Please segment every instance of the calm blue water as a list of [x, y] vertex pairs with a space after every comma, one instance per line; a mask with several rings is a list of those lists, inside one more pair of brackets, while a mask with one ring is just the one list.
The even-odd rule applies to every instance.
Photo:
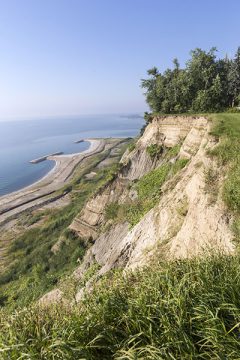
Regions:
[[118, 115], [102, 115], [100, 116], [83, 116], [67, 118], [18, 121], [12, 121], [0, 122], [0, 196], [25, 187], [40, 179], [50, 171], [54, 167], [54, 162], [50, 161], [46, 161], [36, 164], [29, 164], [30, 160], [58, 151], [62, 151], [67, 154], [79, 152], [88, 148], [89, 143], [85, 143], [74, 144], [74, 141], [84, 138], [93, 137], [132, 137], [138, 134], [144, 120], [140, 117], [125, 117]]

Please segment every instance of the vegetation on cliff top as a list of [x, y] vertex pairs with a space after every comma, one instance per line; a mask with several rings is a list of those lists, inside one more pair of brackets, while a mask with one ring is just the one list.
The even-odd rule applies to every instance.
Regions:
[[151, 110], [155, 113], [172, 114], [170, 113], [201, 112], [217, 112], [224, 109], [237, 107], [240, 103], [240, 46], [233, 59], [226, 58], [222, 59], [216, 59], [216, 47], [207, 52], [197, 48], [191, 52], [191, 59], [187, 61], [185, 69], [181, 69], [177, 59], [173, 59], [174, 69], [167, 69], [161, 74], [156, 67], [148, 70], [149, 78], [142, 80], [142, 86], [145, 91], [146, 100]]

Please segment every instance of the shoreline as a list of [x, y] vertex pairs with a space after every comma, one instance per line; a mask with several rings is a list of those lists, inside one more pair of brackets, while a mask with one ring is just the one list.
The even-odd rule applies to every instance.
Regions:
[[[89, 147], [81, 152], [69, 154], [65, 154], [50, 156], [47, 157], [46, 160], [53, 161], [54, 163], [53, 167], [44, 175], [39, 179], [28, 185], [8, 193], [0, 196], [0, 207], [1, 205], [1, 200], [11, 196], [18, 195], [20, 192], [24, 192], [30, 190], [42, 182], [43, 182], [53, 175], [59, 165], [59, 162], [57, 158], [60, 157], [72, 158], [79, 155], [86, 154], [90, 151], [91, 151], [91, 147], [92, 147], [95, 140], [98, 141], [97, 139], [84, 139], [84, 143], [85, 142], [89, 143]], [[33, 164], [33, 166], [37, 166], [37, 164]]]
[[0, 225], [12, 218], [15, 218], [20, 213], [24, 211], [39, 207], [46, 203], [51, 202], [54, 197], [54, 193], [62, 188], [66, 185], [73, 174], [76, 166], [84, 160], [91, 156], [99, 153], [103, 151], [107, 143], [107, 139], [97, 138], [86, 139], [90, 144], [89, 148], [79, 153], [51, 156], [47, 159], [50, 160], [55, 161], [55, 165], [44, 177], [30, 185], [14, 192], [5, 195], [0, 197]]

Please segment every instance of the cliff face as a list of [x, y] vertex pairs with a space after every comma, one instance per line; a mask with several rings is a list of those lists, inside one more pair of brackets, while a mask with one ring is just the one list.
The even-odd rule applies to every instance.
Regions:
[[[95, 240], [94, 244], [89, 248], [82, 263], [73, 274], [77, 279], [81, 278], [91, 265], [97, 263], [99, 267], [98, 275], [119, 266], [131, 269], [146, 264], [153, 255], [166, 258], [190, 257], [213, 248], [230, 253], [234, 251], [234, 247], [229, 224], [231, 220], [221, 199], [220, 193], [223, 176], [222, 172], [208, 154], [209, 150], [216, 146], [215, 140], [209, 135], [210, 125], [207, 119], [203, 117], [179, 117], [155, 118], [147, 127], [143, 135], [137, 142], [133, 151], [125, 153], [121, 161], [122, 167], [115, 179], [111, 182], [86, 204], [83, 210], [70, 226], [75, 231], [81, 236], [87, 238], [91, 237]], [[159, 199], [156, 205], [142, 217], [139, 223], [130, 229], [129, 224], [125, 221], [114, 223], [107, 221], [105, 215], [105, 209], [108, 204], [114, 202], [123, 203], [137, 196], [130, 188], [129, 184], [138, 179], [151, 170], [160, 166], [163, 160], [163, 155], [152, 161], [147, 149], [153, 143], [165, 150], [179, 144], [179, 153], [168, 159], [168, 163], [173, 163], [178, 159], [189, 159], [187, 165], [163, 185]], [[82, 289], [75, 295], [78, 301], [82, 295]], [[103, 232], [104, 228], [109, 229]]]
[[181, 157], [190, 157], [194, 147], [198, 146], [198, 135], [202, 134], [203, 130], [206, 125], [206, 120], [202, 118], [182, 117], [167, 117], [165, 118], [155, 118], [151, 124], [147, 126], [143, 136], [138, 140], [134, 149], [132, 152], [126, 151], [121, 161], [122, 168], [115, 180], [102, 190], [86, 204], [85, 208], [70, 226], [71, 229], [78, 232], [79, 236], [97, 238], [99, 226], [104, 222], [104, 214], [106, 205], [116, 201], [120, 203], [125, 202], [129, 198], [133, 195], [127, 190], [127, 186], [130, 182], [141, 178], [142, 176], [160, 165], [162, 161], [161, 157], [157, 159], [152, 159], [146, 150], [151, 144], [155, 144], [163, 148], [171, 148], [186, 139], [183, 143], [181, 150]]

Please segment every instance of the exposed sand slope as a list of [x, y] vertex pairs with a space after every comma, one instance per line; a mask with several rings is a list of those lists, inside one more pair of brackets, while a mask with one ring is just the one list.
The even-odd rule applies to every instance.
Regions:
[[[156, 118], [147, 128], [144, 134], [137, 143], [134, 151], [124, 157], [127, 164], [131, 160], [125, 176], [129, 179], [136, 179], [153, 167], [146, 155], [146, 147], [152, 143], [172, 147], [182, 141], [182, 145], [179, 154], [180, 158], [188, 158], [190, 163], [173, 178], [167, 182], [162, 190], [162, 195], [157, 206], [144, 216], [140, 222], [130, 231], [127, 223], [117, 224], [108, 231], [96, 237], [94, 245], [88, 250], [83, 263], [75, 272], [75, 277], [80, 278], [91, 265], [96, 261], [101, 267], [99, 275], [113, 268], [120, 266], [132, 269], [147, 263], [152, 255], [157, 253], [159, 257], [176, 258], [194, 256], [209, 249], [216, 249], [231, 254], [234, 250], [233, 238], [230, 228], [231, 218], [221, 199], [221, 195], [217, 188], [222, 184], [224, 173], [223, 169], [218, 169], [214, 160], [208, 156], [207, 150], [216, 146], [214, 139], [209, 135], [210, 125], [206, 118], [176, 117]], [[91, 220], [102, 222], [104, 211], [101, 205], [107, 203], [106, 197], [112, 201], [116, 197], [120, 198], [124, 190], [118, 191], [119, 178], [110, 187], [87, 203], [86, 208], [82, 211], [80, 219], [85, 220], [85, 228], [79, 223], [72, 226], [83, 235], [85, 229], [87, 236], [92, 224]], [[207, 182], [207, 173], [209, 169], [216, 171], [216, 180], [214, 184]], [[80, 299], [82, 295], [81, 289], [75, 298]], [[90, 212], [95, 213], [95, 218], [90, 217]], [[88, 222], [85, 215], [89, 213]]]

